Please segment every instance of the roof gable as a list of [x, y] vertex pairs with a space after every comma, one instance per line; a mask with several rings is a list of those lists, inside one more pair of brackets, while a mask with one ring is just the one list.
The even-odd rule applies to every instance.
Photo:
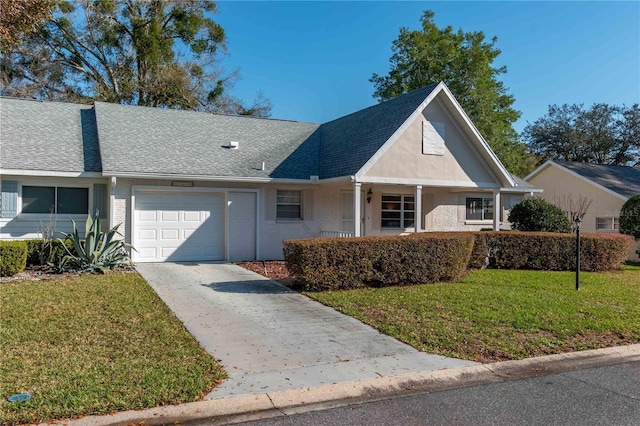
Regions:
[[320, 159], [320, 179], [355, 175], [398, 130], [417, 109], [437, 85], [433, 84], [424, 88], [416, 90], [389, 100], [326, 123], [320, 127], [321, 134]]
[[561, 160], [549, 160], [535, 170], [525, 178], [528, 181], [539, 174], [548, 167], [557, 167], [575, 175], [597, 187], [613, 193], [619, 197], [625, 199], [640, 194], [640, 169], [626, 166], [619, 166], [601, 165]]
[[415, 119], [424, 113], [425, 109], [437, 99], [456, 126], [467, 138], [480, 166], [484, 168], [497, 179], [497, 187], [514, 187], [514, 182], [511, 175], [500, 161], [444, 83], [428, 86], [428, 93], [421, 93], [424, 97], [403, 123], [396, 130], [393, 134], [363, 166], [357, 173], [360, 176], [364, 175], [384, 154], [397, 140], [411, 123]]

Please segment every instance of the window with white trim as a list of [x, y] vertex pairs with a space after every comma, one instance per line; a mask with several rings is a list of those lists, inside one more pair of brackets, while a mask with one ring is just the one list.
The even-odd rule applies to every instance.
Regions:
[[596, 230], [609, 231], [617, 231], [619, 228], [619, 218], [615, 217], [605, 217], [607, 218], [600, 217], [596, 217]]
[[388, 195], [382, 194], [381, 217], [381, 227], [387, 229], [399, 229], [413, 227], [415, 222], [415, 197], [412, 195]]
[[466, 220], [478, 220], [482, 221], [489, 220], [493, 220], [494, 217], [493, 198], [487, 197], [467, 197], [466, 200]]
[[298, 190], [278, 190], [276, 198], [276, 219], [281, 220], [302, 220], [302, 191]]
[[22, 213], [65, 214], [87, 214], [89, 210], [89, 189], [85, 187], [67, 187], [45, 186], [22, 186]]

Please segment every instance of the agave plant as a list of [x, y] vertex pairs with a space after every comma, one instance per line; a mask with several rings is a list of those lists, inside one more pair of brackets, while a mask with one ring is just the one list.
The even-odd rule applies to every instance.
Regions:
[[[103, 233], [98, 215], [96, 214], [95, 220], [90, 214], [86, 220], [84, 240], [80, 238], [75, 221], [71, 219], [73, 226], [73, 231], [70, 233], [64, 233], [65, 239], [59, 238], [56, 240], [61, 242], [67, 253], [60, 261], [58, 268], [61, 271], [68, 269], [76, 269], [87, 270], [95, 272], [104, 272], [112, 269], [122, 264], [131, 262], [126, 249], [131, 248], [135, 250], [132, 246], [119, 239], [115, 239], [115, 235], [121, 235], [118, 231], [120, 224]], [[63, 244], [65, 240], [70, 240], [73, 246], [73, 251]]]

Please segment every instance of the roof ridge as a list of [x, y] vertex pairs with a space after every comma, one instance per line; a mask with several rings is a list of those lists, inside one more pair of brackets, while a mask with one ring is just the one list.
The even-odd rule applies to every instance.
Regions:
[[120, 107], [129, 107], [138, 108], [156, 111], [163, 111], [175, 113], [182, 113], [201, 114], [203, 115], [208, 114], [213, 116], [237, 118], [252, 119], [271, 121], [275, 121], [295, 123], [306, 124], [321, 125], [318, 123], [301, 121], [268, 117], [259, 117], [247, 115], [242, 115], [219, 113], [214, 112], [167, 108], [146, 106], [142, 105], [130, 105], [99, 101], [94, 101], [94, 104], [102, 104]]
[[380, 107], [382, 105], [388, 104], [389, 102], [393, 102], [401, 98], [415, 93], [419, 91], [428, 91], [429, 93], [440, 83], [433, 83], [426, 86], [404, 93], [398, 95], [394, 97], [370, 106], [336, 118], [332, 120], [326, 122], [321, 124], [328, 124], [354, 115], [359, 114], [371, 109]]
[[565, 160], [558, 160], [554, 159], [550, 161], [552, 161], [558, 163], [568, 163], [586, 165], [590, 166], [603, 167], [612, 168], [616, 167], [621, 168], [626, 168], [636, 170], [640, 173], [640, 171], [637, 167], [624, 165], [612, 165], [606, 164], [590, 163], [581, 161]]

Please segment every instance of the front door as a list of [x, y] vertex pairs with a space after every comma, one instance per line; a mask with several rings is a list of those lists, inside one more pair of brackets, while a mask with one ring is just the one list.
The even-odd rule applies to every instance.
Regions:
[[[342, 232], [354, 234], [355, 229], [354, 216], [353, 191], [343, 190], [345, 191], [341, 191], [341, 224], [340, 231]], [[365, 235], [364, 232], [365, 229], [364, 222], [365, 213], [364, 194], [361, 194], [361, 207], [360, 211], [361, 215], [361, 235]]]

